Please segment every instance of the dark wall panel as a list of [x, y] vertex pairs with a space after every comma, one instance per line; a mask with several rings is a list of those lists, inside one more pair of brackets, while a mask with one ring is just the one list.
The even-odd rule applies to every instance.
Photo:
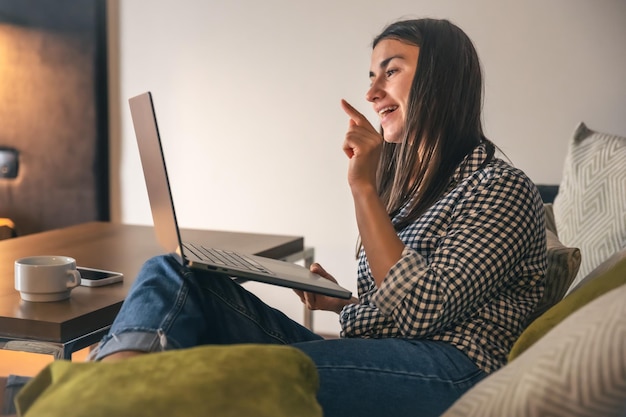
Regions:
[[9, 217], [15, 222], [18, 234], [26, 234], [65, 226], [91, 220], [108, 220], [108, 134], [106, 66], [106, 13], [104, 1], [88, 0], [57, 1], [37, 0], [20, 1], [0, 0], [0, 147], [16, 149], [19, 156], [19, 168], [17, 178], [0, 178], [0, 217]]

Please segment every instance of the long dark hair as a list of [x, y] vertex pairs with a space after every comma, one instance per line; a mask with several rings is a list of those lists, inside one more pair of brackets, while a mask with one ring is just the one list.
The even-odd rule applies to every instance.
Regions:
[[396, 230], [400, 230], [420, 216], [439, 199], [450, 185], [451, 178], [456, 168], [473, 149], [481, 143], [485, 143], [489, 162], [493, 157], [496, 147], [484, 136], [481, 119], [483, 86], [481, 68], [477, 53], [471, 41], [461, 29], [446, 20], [419, 19], [395, 22], [388, 26], [373, 40], [373, 48], [384, 39], [392, 39], [420, 47], [417, 69], [411, 86], [403, 140], [399, 143], [384, 142], [377, 177], [378, 192], [391, 218], [407, 204], [406, 213], [395, 225]]

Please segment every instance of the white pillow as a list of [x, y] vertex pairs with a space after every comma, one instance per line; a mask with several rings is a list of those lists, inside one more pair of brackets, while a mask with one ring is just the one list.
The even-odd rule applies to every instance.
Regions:
[[580, 123], [574, 133], [566, 156], [562, 180], [553, 205], [553, 211], [559, 239], [565, 246], [580, 248], [582, 259], [578, 274], [572, 283], [570, 288], [576, 285], [594, 269], [614, 253], [626, 246], [626, 137], [601, 133], [589, 129], [584, 123]]
[[442, 417], [590, 417], [626, 417], [626, 285], [622, 285], [598, 298], [572, 314], [517, 358], [476, 385], [449, 408]]

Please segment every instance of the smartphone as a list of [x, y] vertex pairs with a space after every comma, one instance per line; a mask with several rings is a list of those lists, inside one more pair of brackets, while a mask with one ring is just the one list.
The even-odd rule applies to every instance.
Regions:
[[119, 272], [110, 271], [106, 270], [83, 267], [78, 266], [77, 269], [81, 275], [81, 285], [84, 286], [95, 287], [107, 285], [122, 281], [123, 279], [123, 274]]

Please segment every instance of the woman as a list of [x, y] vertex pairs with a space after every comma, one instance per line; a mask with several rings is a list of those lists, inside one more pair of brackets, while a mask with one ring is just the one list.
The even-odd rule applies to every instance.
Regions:
[[[307, 353], [317, 365], [321, 385], [318, 397], [326, 416], [363, 415], [367, 416], [398, 415], [437, 416], [474, 384], [504, 364], [506, 355], [542, 294], [546, 264], [543, 207], [535, 187], [523, 173], [494, 156], [494, 145], [484, 137], [480, 121], [482, 84], [478, 55], [465, 33], [447, 21], [426, 19], [392, 23], [374, 40], [367, 97], [380, 117], [380, 134], [351, 104], [341, 101], [350, 121], [342, 149], [349, 158], [348, 181], [352, 192], [360, 238], [358, 277], [358, 299], [344, 300], [296, 291], [309, 308], [339, 312], [342, 339], [326, 340], [274, 310], [228, 278], [189, 271], [167, 255], [152, 259], [145, 264], [111, 329], [98, 348], [97, 360], [118, 360], [141, 353], [206, 344], [247, 343], [288, 343]], [[335, 279], [316, 263], [310, 269], [329, 279]]]

